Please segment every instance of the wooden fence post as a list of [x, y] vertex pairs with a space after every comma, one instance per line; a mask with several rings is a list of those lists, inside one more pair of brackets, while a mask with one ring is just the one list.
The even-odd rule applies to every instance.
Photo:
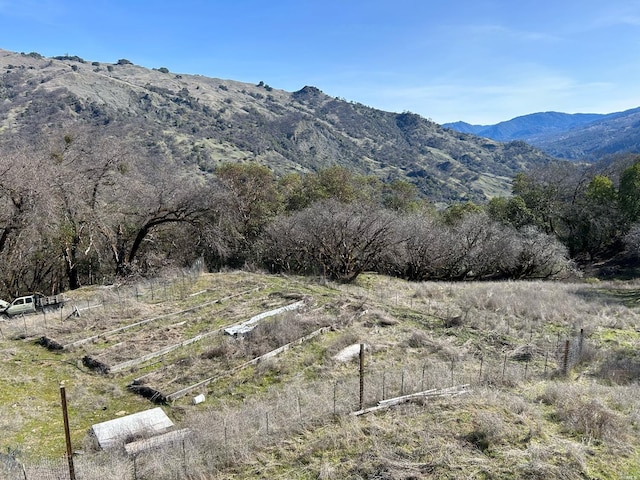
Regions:
[[73, 460], [73, 453], [70, 435], [66, 395], [64, 384], [60, 384], [60, 390], [64, 425], [66, 445], [66, 454], [68, 462], [69, 470], [70, 480], [76, 480], [74, 465]]
[[580, 331], [579, 341], [578, 356], [578, 361], [580, 361], [582, 357], [583, 348], [584, 338], [584, 328], [581, 328]]

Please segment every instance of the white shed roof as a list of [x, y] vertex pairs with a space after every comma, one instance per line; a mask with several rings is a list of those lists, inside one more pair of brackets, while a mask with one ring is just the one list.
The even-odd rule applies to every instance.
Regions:
[[100, 448], [105, 449], [121, 446], [132, 436], [141, 435], [157, 434], [163, 432], [174, 425], [164, 412], [160, 406], [152, 409], [140, 412], [123, 417], [96, 424], [91, 427], [91, 431], [95, 437]]

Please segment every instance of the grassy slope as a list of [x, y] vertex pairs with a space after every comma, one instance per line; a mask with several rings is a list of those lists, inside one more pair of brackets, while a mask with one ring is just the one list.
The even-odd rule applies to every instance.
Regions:
[[[312, 296], [314, 304], [305, 314], [282, 321], [332, 320], [337, 329], [280, 356], [214, 382], [204, 389], [208, 401], [194, 408], [187, 397], [164, 409], [181, 426], [190, 426], [195, 433], [188, 461], [171, 461], [169, 454], [147, 457], [145, 465], [170, 477], [173, 468], [183, 468], [207, 478], [417, 478], [636, 478], [640, 473], [638, 362], [635, 356], [639, 341], [637, 305], [640, 288], [634, 283], [556, 284], [539, 282], [479, 284], [413, 283], [371, 275], [361, 277], [355, 286], [324, 285], [302, 279], [232, 272], [208, 275], [155, 288], [153, 301], [149, 285], [136, 289], [137, 298], [120, 295], [120, 302], [87, 311], [74, 321], [78, 328], [109, 317], [110, 309], [117, 309], [132, 323], [161, 311], [176, 311], [198, 302], [201, 295], [219, 295], [259, 285], [263, 289], [210, 312], [211, 322], [251, 317], [268, 298], [294, 293]], [[50, 353], [30, 339], [10, 339], [21, 331], [13, 319], [13, 334], [8, 324], [2, 324], [0, 380], [7, 388], [0, 389], [1, 449], [19, 449], [27, 462], [40, 457], [58, 457], [64, 450], [58, 384], [64, 380], [68, 391], [74, 445], [87, 447], [86, 432], [91, 424], [151, 407], [151, 403], [126, 391], [131, 378], [178, 360], [197, 365], [213, 345], [205, 342], [134, 371], [103, 376], [90, 372], [78, 362], [81, 356], [127, 340], [127, 335], [64, 353]], [[364, 341], [370, 346], [366, 361], [365, 404], [421, 389], [471, 383], [473, 394], [412, 404], [356, 418], [348, 416], [358, 405], [357, 362], [339, 363], [331, 357], [344, 346]], [[574, 340], [581, 327], [585, 333], [583, 357], [566, 379], [556, 375], [559, 359], [556, 353], [566, 337]], [[242, 361], [242, 348], [230, 343], [216, 355], [222, 366], [233, 366]], [[106, 295], [88, 289], [75, 294], [79, 306]], [[528, 362], [515, 360], [525, 346], [532, 354]], [[263, 335], [280, 335], [276, 321]], [[50, 317], [44, 330], [60, 329]], [[209, 294], [187, 296], [209, 288]], [[160, 332], [147, 325], [150, 336]]]

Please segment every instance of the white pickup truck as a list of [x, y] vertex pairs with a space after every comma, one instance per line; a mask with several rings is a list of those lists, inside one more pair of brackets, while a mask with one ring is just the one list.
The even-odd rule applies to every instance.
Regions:
[[46, 296], [39, 294], [35, 294], [31, 295], [23, 296], [17, 298], [10, 304], [4, 301], [0, 300], [0, 313], [9, 316], [31, 313], [49, 308], [57, 308], [63, 306], [66, 300], [66, 298], [61, 294], [53, 296]]

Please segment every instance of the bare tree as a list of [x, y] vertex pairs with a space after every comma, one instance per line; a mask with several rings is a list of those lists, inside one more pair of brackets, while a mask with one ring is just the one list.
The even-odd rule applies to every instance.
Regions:
[[115, 269], [115, 274], [119, 276], [127, 275], [135, 271], [142, 251], [148, 245], [160, 251], [164, 248], [171, 248], [171, 244], [159, 242], [159, 237], [154, 237], [163, 227], [173, 224], [196, 224], [209, 209], [210, 205], [207, 193], [209, 191], [208, 180], [167, 161], [153, 161], [146, 159], [139, 159], [136, 163], [130, 165], [123, 181], [112, 193], [113, 203], [101, 209], [98, 228], [106, 242], [106, 247], [110, 253]]
[[56, 227], [56, 231], [52, 233], [59, 244], [65, 267], [69, 288], [74, 289], [80, 287], [83, 282], [83, 273], [86, 280], [90, 280], [99, 261], [97, 241], [98, 231], [98, 219], [106, 209], [118, 199], [113, 196], [115, 186], [122, 181], [123, 175], [131, 158], [129, 147], [116, 137], [107, 134], [97, 135], [90, 129], [75, 128], [73, 132], [53, 137], [47, 148], [53, 173], [50, 179], [52, 204], [51, 209], [52, 220]]
[[405, 218], [402, 235], [407, 239], [403, 244], [402, 255], [398, 257], [407, 278], [414, 280], [439, 279], [446, 280], [520, 278], [544, 278], [571, 271], [571, 267], [566, 248], [552, 236], [542, 233], [534, 227], [525, 227], [520, 231], [493, 220], [485, 213], [472, 212], [465, 215], [453, 224], [442, 223], [431, 217], [420, 215], [413, 215]]
[[352, 282], [361, 273], [377, 266], [385, 252], [400, 242], [397, 232], [398, 217], [391, 212], [380, 208], [358, 204], [344, 204], [334, 200], [323, 200], [315, 203], [309, 207], [290, 216], [281, 217], [266, 229], [263, 256], [265, 263], [279, 270], [290, 270], [298, 272], [322, 274], [332, 279], [342, 282]]
[[275, 176], [268, 167], [255, 163], [237, 164], [227, 163], [215, 170], [219, 185], [215, 194], [216, 202], [213, 206], [215, 214], [213, 222], [217, 224], [218, 231], [217, 235], [226, 244], [226, 261], [235, 266], [242, 266], [246, 261], [255, 241], [261, 234], [265, 226], [282, 210], [284, 206]]
[[640, 223], [633, 223], [628, 232], [624, 237], [624, 242], [628, 250], [636, 256], [640, 256]]
[[57, 283], [53, 276], [58, 255], [51, 255], [50, 243], [47, 242], [48, 219], [47, 215], [48, 197], [47, 181], [49, 174], [46, 164], [36, 150], [16, 140], [11, 146], [5, 145], [0, 160], [0, 260], [2, 267], [0, 275], [5, 291], [14, 294], [23, 290], [41, 289], [44, 283]]

